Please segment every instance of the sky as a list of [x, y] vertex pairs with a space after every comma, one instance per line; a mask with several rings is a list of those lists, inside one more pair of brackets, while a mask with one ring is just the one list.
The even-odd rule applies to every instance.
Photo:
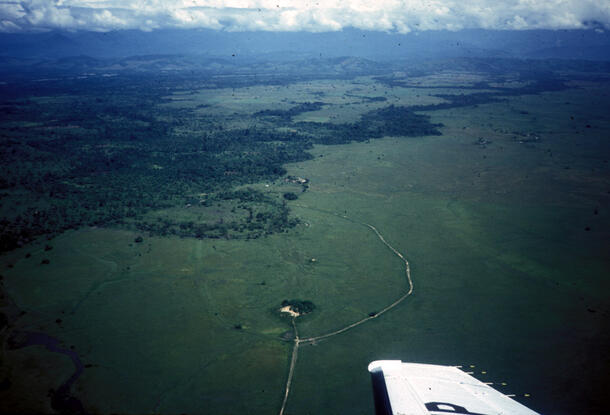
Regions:
[[0, 32], [24, 32], [58, 30], [80, 30], [103, 31], [130, 29], [149, 31], [164, 28], [201, 28], [232, 31], [297, 31], [320, 32], [337, 31], [349, 27], [365, 30], [405, 33], [429, 30], [455, 30], [476, 28], [502, 30], [555, 29], [595, 29], [599, 31], [610, 29], [610, 0], [83, 0], [30, 0], [22, 1], [0, 0]]

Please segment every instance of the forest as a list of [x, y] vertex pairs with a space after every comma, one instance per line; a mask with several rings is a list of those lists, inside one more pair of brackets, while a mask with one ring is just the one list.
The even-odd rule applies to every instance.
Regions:
[[[215, 114], [205, 115], [208, 103], [192, 108], [169, 105], [171, 93], [191, 93], [197, 89], [235, 88], [247, 85], [287, 85], [291, 79], [285, 75], [252, 77], [230, 74], [222, 77], [207, 73], [180, 71], [169, 74], [157, 71], [119, 72], [94, 76], [34, 79], [47, 73], [28, 72], [24, 79], [14, 79], [0, 86], [0, 160], [4, 168], [0, 176], [0, 252], [14, 249], [42, 236], [51, 237], [66, 230], [89, 226], [118, 226], [160, 235], [168, 234], [200, 238], [254, 238], [294, 227], [299, 221], [290, 216], [287, 201], [295, 199], [296, 195], [271, 197], [251, 188], [237, 192], [234, 188], [264, 181], [277, 180], [285, 174], [283, 164], [310, 159], [313, 144], [341, 144], [389, 136], [406, 137], [439, 135], [441, 125], [431, 123], [429, 117], [415, 111], [432, 111], [497, 101], [508, 95], [531, 94], [566, 88], [553, 71], [562, 66], [552, 62], [543, 68], [518, 62], [500, 60], [492, 62], [503, 70], [514, 67], [524, 86], [515, 89], [478, 83], [470, 88], [488, 91], [468, 94], [438, 94], [444, 103], [408, 107], [385, 104], [386, 97], [358, 97], [377, 106], [350, 123], [297, 121], [293, 118], [305, 112], [318, 111], [329, 104], [319, 101], [293, 102], [290, 108], [252, 111], [247, 117], [248, 125], [227, 128], [222, 118]], [[201, 221], [201, 216], [190, 214], [178, 217], [162, 212], [186, 206], [206, 207], [230, 200], [233, 215], [226, 219]], [[462, 65], [500, 74], [488, 61], [437, 62], [439, 70]], [[392, 87], [408, 86], [410, 77], [395, 74], [374, 76], [374, 80]], [[350, 77], [347, 73], [327, 75], [330, 79]], [[303, 79], [295, 74], [292, 83]], [[594, 73], [598, 68], [583, 66]]]
[[[67, 230], [88, 226], [118, 226], [145, 231], [151, 234], [203, 238], [233, 237], [250, 238], [287, 230], [299, 222], [290, 216], [286, 201], [296, 199], [294, 194], [275, 199], [252, 189], [232, 191], [237, 186], [281, 178], [285, 173], [283, 164], [312, 158], [308, 151], [314, 143], [339, 144], [391, 135], [400, 136], [420, 136], [440, 133], [426, 116], [416, 114], [406, 108], [391, 106], [365, 114], [359, 122], [344, 124], [293, 122], [292, 117], [304, 112], [318, 110], [324, 105], [320, 102], [301, 102], [286, 110], [265, 110], [252, 114], [253, 127], [227, 129], [213, 117], [198, 117], [197, 128], [191, 127], [194, 110], [162, 105], [171, 91], [188, 90], [190, 81], [178, 77], [167, 79], [141, 73], [138, 77], [128, 75], [36, 84], [24, 81], [18, 89], [14, 84], [3, 87], [0, 109], [0, 160], [4, 168], [0, 177], [0, 251], [11, 250], [44, 235], [50, 237]], [[242, 214], [231, 220], [200, 222], [196, 219], [178, 220], [170, 215], [149, 217], [148, 212], [187, 206], [208, 206], [221, 200], [230, 200]], [[291, 133], [280, 130], [287, 125], [292, 127]]]

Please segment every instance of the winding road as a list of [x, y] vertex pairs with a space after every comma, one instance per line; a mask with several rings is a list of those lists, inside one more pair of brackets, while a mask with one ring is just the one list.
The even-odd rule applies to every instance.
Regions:
[[[314, 344], [317, 340], [327, 339], [340, 334], [376, 318], [389, 311], [397, 306], [413, 293], [414, 289], [414, 285], [412, 280], [409, 262], [404, 256], [386, 241], [376, 227], [367, 223], [356, 221], [344, 215], [339, 215], [332, 212], [326, 212], [319, 209], [314, 209], [325, 213], [329, 213], [350, 221], [367, 227], [373, 231], [381, 241], [385, 245], [397, 256], [405, 263], [405, 272], [409, 288], [407, 292], [405, 293], [392, 303], [386, 306], [380, 311], [332, 332], [317, 336], [306, 338], [299, 338], [296, 322], [297, 316], [292, 317], [292, 324], [294, 332], [294, 343], [292, 351], [292, 356], [285, 388], [285, 392], [279, 415], [283, 415], [286, 407], [296, 364], [300, 345]], [[303, 208], [312, 209], [306, 206], [298, 205]]]

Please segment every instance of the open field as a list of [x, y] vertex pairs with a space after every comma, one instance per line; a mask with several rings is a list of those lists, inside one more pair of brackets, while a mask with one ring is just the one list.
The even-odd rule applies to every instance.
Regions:
[[[301, 337], [325, 334], [382, 309], [407, 290], [403, 264], [368, 228], [345, 218], [374, 225], [389, 243], [409, 259], [415, 287], [413, 295], [395, 309], [346, 333], [300, 348], [286, 414], [372, 414], [373, 404], [367, 365], [371, 360], [390, 359], [471, 367], [476, 376], [541, 413], [572, 414], [585, 404], [593, 414], [604, 402], [604, 381], [610, 368], [609, 312], [610, 158], [609, 84], [595, 84], [562, 91], [507, 97], [505, 101], [427, 111], [432, 123], [442, 123], [440, 136], [384, 138], [357, 143], [313, 146], [310, 160], [286, 164], [287, 175], [309, 179], [307, 190], [278, 178], [247, 185], [278, 202], [286, 191], [299, 195], [286, 203], [298, 225], [257, 239], [202, 239], [154, 236], [115, 227], [85, 227], [11, 251], [0, 257], [5, 291], [15, 306], [13, 331], [44, 332], [77, 353], [85, 369], [70, 391], [90, 413], [278, 413], [292, 351], [292, 321], [278, 311], [284, 299], [310, 300], [316, 310], [296, 320]], [[287, 110], [302, 102], [323, 101], [322, 109], [297, 115], [291, 121], [351, 123], [370, 110], [395, 105], [432, 105], [446, 102], [433, 94], [467, 94], [484, 90], [435, 88], [434, 78], [421, 77], [419, 88], [388, 87], [368, 76], [349, 80], [317, 81], [274, 87], [231, 88], [172, 95], [172, 102], [160, 105], [194, 109], [202, 117], [219, 117], [228, 130], [253, 122], [253, 114], [266, 109]], [[73, 365], [65, 356], [34, 346], [5, 351], [6, 374], [18, 379], [40, 378], [25, 410], [50, 409], [40, 393], [63, 384]], [[148, 212], [146, 218], [169, 217], [195, 221], [233, 220], [246, 216], [234, 201], [214, 201], [210, 207], [182, 206]], [[0, 394], [5, 405], [23, 405], [23, 380]], [[462, 86], [481, 81], [481, 74], [464, 74]], [[388, 101], [369, 102], [365, 99], [381, 96]], [[442, 75], [435, 82], [447, 87]]]

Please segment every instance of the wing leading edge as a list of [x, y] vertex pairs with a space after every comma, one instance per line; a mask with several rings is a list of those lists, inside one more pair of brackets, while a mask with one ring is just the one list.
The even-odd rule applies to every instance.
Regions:
[[374, 394], [376, 415], [446, 415], [450, 414], [461, 415], [540, 415], [457, 368], [452, 366], [446, 366], [410, 363], [405, 363], [400, 361], [382, 360], [370, 363], [368, 369], [371, 374]]

